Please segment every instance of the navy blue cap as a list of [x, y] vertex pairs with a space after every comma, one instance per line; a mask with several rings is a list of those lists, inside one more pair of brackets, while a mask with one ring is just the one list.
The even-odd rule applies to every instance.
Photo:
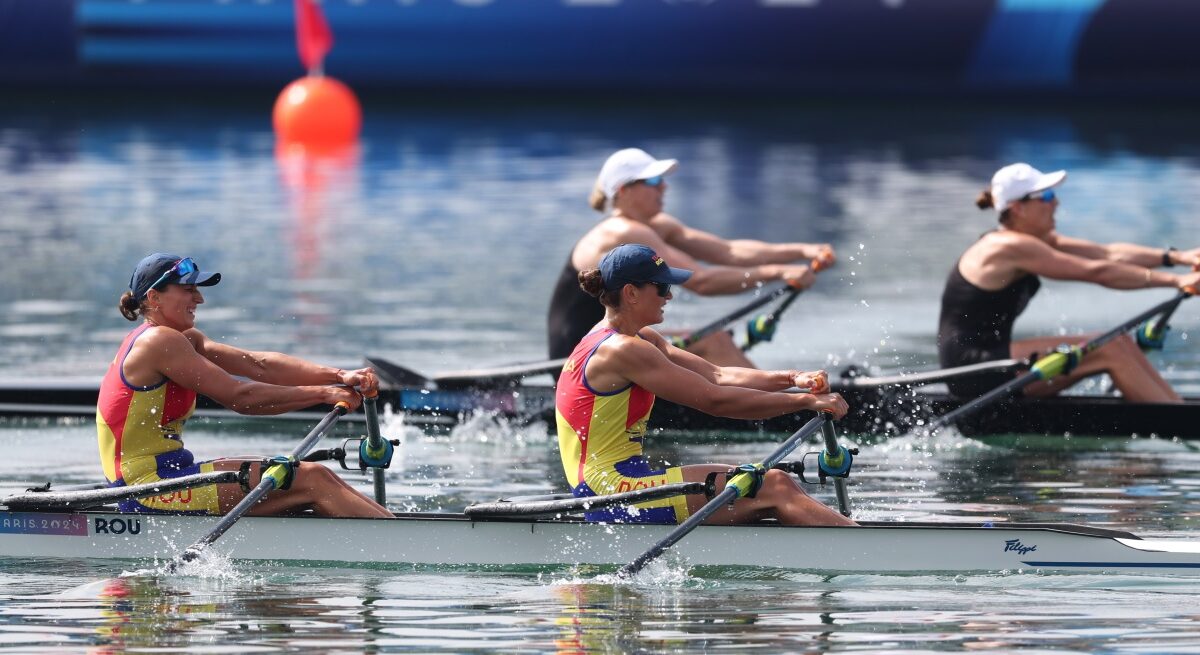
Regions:
[[681, 284], [687, 281], [693, 274], [690, 270], [669, 267], [650, 247], [638, 244], [622, 244], [608, 252], [600, 262], [599, 267], [606, 290], [616, 291], [631, 283], [635, 284], [648, 283]]
[[173, 269], [185, 258], [165, 253], [154, 253], [142, 259], [138, 264], [130, 280], [129, 287], [135, 299], [139, 301], [145, 297], [149, 290], [164, 283], [191, 284], [199, 286], [213, 286], [221, 280], [221, 273], [200, 271], [197, 265], [193, 271], [182, 275]]

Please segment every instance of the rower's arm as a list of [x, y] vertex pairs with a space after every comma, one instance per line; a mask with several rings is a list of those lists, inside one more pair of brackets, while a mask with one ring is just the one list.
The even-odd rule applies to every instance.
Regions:
[[749, 368], [726, 366], [718, 366], [691, 352], [677, 347], [651, 328], [644, 328], [638, 335], [656, 347], [673, 363], [694, 372], [713, 384], [724, 386], [738, 386], [768, 391], [781, 391], [795, 386], [795, 379], [799, 371], [776, 370], [772, 371]]
[[765, 264], [780, 264], [822, 258], [824, 250], [829, 252], [829, 265], [833, 263], [833, 250], [831, 244], [787, 243], [771, 243], [750, 239], [727, 240], [708, 232], [687, 226], [670, 214], [660, 213], [650, 222], [668, 244], [700, 260], [723, 266], [744, 267]]
[[1101, 244], [1082, 239], [1055, 234], [1051, 243], [1059, 250], [1082, 258], [1115, 262], [1147, 268], [1163, 267], [1165, 253], [1174, 265], [1172, 254], [1161, 248], [1152, 248], [1136, 244], [1119, 242], [1107, 244]]
[[351, 407], [357, 407], [357, 395], [344, 388], [329, 386], [282, 386], [235, 377], [202, 355], [193, 346], [196, 334], [205, 342], [202, 334], [193, 329], [185, 336], [172, 330], [154, 330], [145, 344], [139, 344], [139, 348], [146, 348], [150, 363], [160, 374], [241, 414], [256, 415], [274, 415], [322, 404], [333, 404], [339, 401], [351, 402]]
[[694, 275], [682, 285], [689, 290], [700, 295], [726, 295], [740, 293], [772, 281], [781, 280], [802, 288], [810, 286], [815, 279], [807, 266], [800, 264], [765, 264], [746, 266], [704, 266], [692, 254], [669, 243], [671, 236], [681, 225], [676, 221], [665, 229], [636, 226], [614, 235], [618, 242], [642, 243], [664, 258], [670, 266], [692, 270]]
[[[713, 415], [742, 419], [763, 419], [803, 410], [817, 410], [832, 411], [838, 418], [845, 414], [845, 402], [836, 394], [813, 394], [773, 392], [737, 386], [728, 386], [716, 384], [694, 371], [674, 363], [662, 351], [644, 340], [629, 339], [614, 347], [600, 350], [593, 357], [594, 362], [613, 374], [630, 381], [669, 401], [688, 406]], [[592, 375], [593, 364], [589, 364], [589, 376]]]
[[282, 386], [325, 385], [343, 385], [356, 388], [365, 395], [372, 396], [378, 391], [378, 380], [372, 368], [365, 368], [348, 371], [318, 364], [277, 352], [249, 351], [210, 340], [194, 328], [186, 333], [199, 354], [231, 374], [246, 377], [253, 380]]
[[1114, 289], [1135, 289], [1151, 287], [1176, 287], [1179, 283], [1179, 276], [1146, 268], [1138, 265], [1098, 258], [1090, 258], [1055, 248], [1040, 239], [1029, 237], [1020, 237], [1007, 244], [1002, 254], [1014, 267], [1027, 272], [1054, 279], [1090, 282]]

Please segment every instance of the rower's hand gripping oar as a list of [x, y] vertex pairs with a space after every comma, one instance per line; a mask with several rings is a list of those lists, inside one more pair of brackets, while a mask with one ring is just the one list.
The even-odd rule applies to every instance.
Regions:
[[207, 547], [220, 537], [269, 492], [286, 486], [297, 464], [336, 423], [349, 410], [349, 405], [343, 401], [337, 403], [334, 407], [295, 448], [289, 456], [267, 466], [262, 470], [260, 482], [205, 535], [187, 548], [177, 557], [168, 564], [167, 571], [174, 572], [182, 564], [193, 561], [199, 557]]
[[[746, 341], [741, 348], [744, 352], [749, 350], [760, 343], [772, 340], [779, 322], [783, 314], [798, 297], [803, 289], [799, 287], [793, 287], [790, 292], [780, 304], [772, 311], [766, 314], [761, 314], [749, 320], [746, 327]], [[810, 267], [814, 274], [832, 266], [833, 261], [832, 250], [827, 250], [812, 261]]]
[[[1143, 351], [1156, 350], [1163, 350], [1165, 343], [1170, 319], [1179, 306], [1179, 303], [1175, 303], [1164, 312], [1155, 320], [1149, 320], [1138, 326], [1135, 332], [1136, 341]], [[1193, 272], [1200, 272], [1200, 263], [1192, 267]], [[1189, 289], [1186, 295], [1195, 295], [1195, 289]]]
[[1173, 298], [1139, 314], [1104, 333], [1076, 346], [1064, 345], [1034, 362], [1028, 372], [933, 420], [926, 427], [926, 431], [933, 431], [1019, 391], [1033, 382], [1045, 381], [1073, 370], [1084, 357], [1147, 320], [1160, 315], [1170, 316], [1183, 300], [1190, 297], [1196, 292], [1193, 288], [1180, 292]]
[[[790, 294], [775, 311], [770, 314], [752, 320], [751, 323], [761, 320], [763, 324], [760, 329], [758, 339], [762, 341], [769, 341], [772, 336], [779, 317], [783, 312], [805, 288], [788, 283], [751, 301], [741, 307], [690, 333], [685, 337], [676, 337], [671, 340], [676, 347], [687, 349], [701, 340], [724, 329], [744, 316], [786, 294]], [[810, 269], [815, 273], [828, 267], [828, 258], [820, 257], [811, 261]], [[749, 344], [743, 349], [747, 349], [753, 344]]]
[[644, 553], [618, 571], [618, 576], [627, 577], [634, 575], [701, 524], [705, 520], [722, 507], [741, 497], [749, 496], [754, 492], [763, 473], [780, 462], [797, 447], [800, 443], [832, 421], [832, 417], [826, 413], [822, 413], [803, 426], [786, 440], [760, 464], [743, 466], [726, 484], [723, 490], [715, 496], [706, 504]]

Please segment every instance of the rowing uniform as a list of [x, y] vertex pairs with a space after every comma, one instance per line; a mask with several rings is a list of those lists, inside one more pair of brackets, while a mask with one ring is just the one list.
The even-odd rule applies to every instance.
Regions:
[[[574, 497], [586, 497], [631, 491], [684, 481], [681, 468], [653, 469], [643, 455], [643, 442], [655, 395], [634, 383], [613, 392], [598, 392], [589, 385], [586, 376], [586, 366], [591, 357], [607, 339], [619, 333], [610, 328], [601, 328], [585, 336], [570, 355], [559, 379], [556, 394], [556, 418], [561, 460]], [[689, 514], [685, 495], [638, 503], [632, 511], [623, 506], [592, 511], [585, 514], [587, 520], [598, 521], [674, 524], [685, 520]]]
[[548, 358], [556, 359], [568, 356], [584, 336], [588, 334], [605, 316], [605, 309], [597, 299], [583, 291], [578, 280], [579, 272], [573, 265], [569, 255], [552, 293], [547, 320], [547, 339], [549, 347]]
[[[145, 322], [127, 335], [101, 383], [96, 416], [99, 449], [104, 473], [112, 487], [149, 483], [214, 470], [211, 462], [196, 463], [191, 452], [184, 447], [181, 437], [184, 424], [196, 407], [196, 393], [168, 379], [149, 386], [134, 386], [125, 379], [123, 365], [136, 340], [154, 326]], [[153, 497], [124, 501], [119, 505], [122, 511], [140, 512], [220, 514], [216, 484], [211, 484]]]
[[[1040, 280], [1036, 275], [1026, 274], [1004, 288], [994, 291], [984, 290], [966, 280], [959, 270], [961, 258], [950, 272], [943, 291], [939, 321], [938, 344], [939, 359], [942, 367], [953, 367], [1011, 358], [1012, 325], [1040, 288]], [[1001, 372], [985, 372], [947, 381], [951, 393], [962, 398], [979, 396], [1011, 380], [1013, 374]]]

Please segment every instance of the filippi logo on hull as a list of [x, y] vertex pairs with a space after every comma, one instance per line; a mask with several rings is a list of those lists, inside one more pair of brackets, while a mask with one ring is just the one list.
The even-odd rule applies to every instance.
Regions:
[[1018, 539], [1005, 540], [1005, 545], [1004, 552], [1017, 552], [1020, 556], [1037, 550], [1037, 545], [1025, 545]]

